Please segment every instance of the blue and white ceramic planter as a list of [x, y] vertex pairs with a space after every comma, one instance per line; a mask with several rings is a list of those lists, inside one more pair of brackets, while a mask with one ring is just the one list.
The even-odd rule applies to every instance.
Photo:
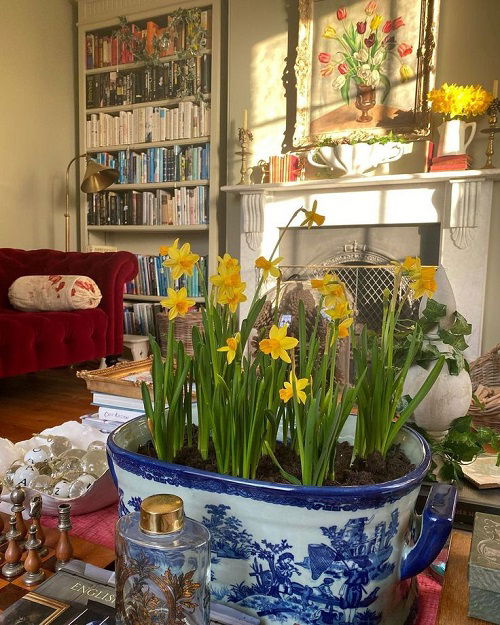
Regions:
[[444, 544], [451, 528], [456, 498], [456, 489], [447, 485], [436, 485], [431, 492], [422, 517], [417, 518], [413, 512], [420, 485], [429, 467], [431, 451], [418, 433], [406, 428], [401, 431], [399, 442], [416, 468], [407, 476], [383, 484], [357, 487], [309, 487], [245, 480], [167, 463], [135, 453], [139, 445], [150, 439], [143, 416], [118, 428], [108, 440], [109, 463], [120, 494], [120, 515], [138, 509], [142, 498], [162, 492], [176, 493], [184, 500], [187, 515], [206, 524], [212, 535], [212, 598], [255, 612], [266, 625], [276, 624], [325, 625], [338, 624], [365, 625], [403, 625], [414, 621], [417, 608], [417, 593], [412, 578], [430, 564]]

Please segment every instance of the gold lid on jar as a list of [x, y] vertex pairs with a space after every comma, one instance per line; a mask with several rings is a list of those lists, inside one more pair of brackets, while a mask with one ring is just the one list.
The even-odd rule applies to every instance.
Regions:
[[140, 529], [149, 534], [166, 534], [175, 532], [181, 530], [184, 524], [184, 511], [183, 502], [181, 498], [177, 496], [168, 494], [161, 494], [148, 497], [142, 501], [140, 512]]

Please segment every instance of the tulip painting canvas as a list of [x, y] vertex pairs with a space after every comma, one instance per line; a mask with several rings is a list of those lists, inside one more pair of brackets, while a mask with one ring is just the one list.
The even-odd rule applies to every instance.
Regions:
[[296, 66], [297, 88], [297, 111], [295, 141], [296, 146], [312, 145], [329, 136], [338, 137], [360, 129], [382, 135], [392, 133], [405, 134], [412, 137], [426, 135], [429, 128], [427, 93], [433, 85], [432, 71], [438, 18], [438, 0], [299, 0], [299, 37]]

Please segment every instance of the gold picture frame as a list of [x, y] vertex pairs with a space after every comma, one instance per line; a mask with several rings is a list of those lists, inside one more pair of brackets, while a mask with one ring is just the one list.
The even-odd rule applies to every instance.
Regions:
[[440, 0], [414, 0], [413, 4], [400, 0], [349, 0], [344, 8], [330, 0], [298, 0], [299, 22], [297, 55], [295, 65], [297, 100], [294, 140], [294, 146], [300, 150], [314, 146], [327, 137], [338, 138], [359, 130], [384, 135], [393, 132], [414, 140], [427, 136], [430, 131], [430, 117], [427, 95], [434, 85], [434, 61]]
[[[148, 358], [142, 360], [119, 363], [113, 366], [103, 369], [77, 371], [76, 375], [85, 381], [88, 389], [93, 392], [99, 392], [106, 393], [128, 397], [142, 399], [141, 390], [141, 385], [144, 375], [151, 371], [152, 359]], [[152, 393], [152, 382], [145, 380], [149, 387]]]
[[[55, 621], [58, 617], [70, 607], [69, 604], [35, 593], [29, 592], [8, 608], [0, 616], [0, 623], [5, 623], [5, 625], [16, 625], [17, 622], [25, 622], [24, 617], [29, 616], [34, 616], [40, 619], [36, 621], [40, 625], [49, 625]], [[51, 610], [50, 613], [42, 608], [47, 608]], [[40, 606], [40, 611], [37, 613], [37, 606]], [[30, 606], [29, 604], [36, 604]]]

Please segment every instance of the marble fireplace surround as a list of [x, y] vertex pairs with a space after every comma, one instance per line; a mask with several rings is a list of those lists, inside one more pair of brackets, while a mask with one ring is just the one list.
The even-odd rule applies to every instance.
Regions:
[[[480, 355], [484, 307], [490, 224], [494, 180], [500, 180], [500, 169], [494, 169], [362, 177], [272, 184], [224, 186], [221, 191], [239, 194], [241, 211], [240, 242], [240, 260], [243, 279], [246, 283], [250, 300], [256, 285], [255, 259], [261, 255], [268, 259], [279, 236], [279, 229], [285, 226], [296, 209], [301, 206], [311, 209], [314, 200], [318, 200], [318, 212], [326, 216], [325, 225], [330, 226], [439, 223], [441, 227], [439, 260], [446, 270], [456, 298], [457, 308], [474, 327], [466, 357], [473, 359]], [[247, 311], [248, 303], [241, 306], [242, 317]]]

